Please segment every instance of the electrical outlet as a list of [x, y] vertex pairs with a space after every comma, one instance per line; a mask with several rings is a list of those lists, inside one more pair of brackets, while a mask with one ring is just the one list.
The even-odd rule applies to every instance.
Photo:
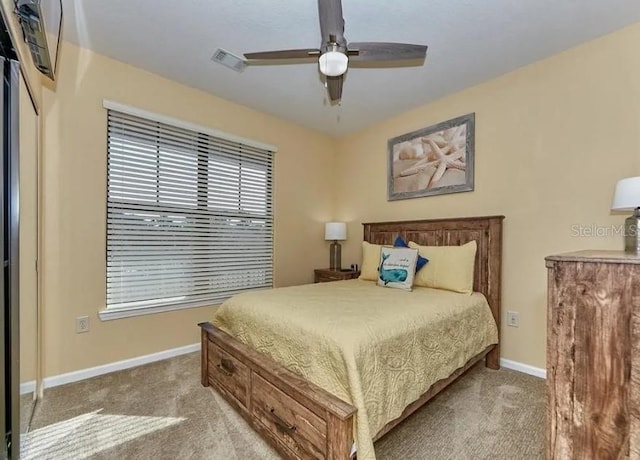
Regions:
[[81, 316], [76, 318], [76, 333], [81, 333], [88, 332], [89, 330], [89, 317], [87, 316]]
[[513, 327], [519, 327], [519, 313], [515, 311], [507, 311], [507, 325]]

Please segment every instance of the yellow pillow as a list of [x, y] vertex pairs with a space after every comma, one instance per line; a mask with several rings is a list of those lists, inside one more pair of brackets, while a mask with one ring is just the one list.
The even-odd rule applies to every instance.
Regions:
[[362, 253], [361, 274], [359, 279], [366, 280], [377, 281], [378, 277], [378, 269], [380, 261], [380, 255], [381, 245], [373, 244], [363, 241], [362, 246]]
[[409, 242], [409, 248], [418, 249], [420, 256], [426, 257], [429, 261], [421, 270], [416, 273], [414, 280], [414, 286], [418, 286], [450, 290], [456, 292], [471, 294], [473, 289], [475, 257], [477, 249], [477, 241], [472, 241], [460, 246], [421, 246], [413, 242]]

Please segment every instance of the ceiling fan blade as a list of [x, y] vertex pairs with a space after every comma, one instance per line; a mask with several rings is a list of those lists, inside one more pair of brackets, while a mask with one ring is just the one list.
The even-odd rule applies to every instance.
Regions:
[[245, 53], [244, 57], [249, 60], [268, 60], [273, 59], [277, 60], [284, 59], [304, 59], [320, 56], [320, 49], [293, 49], [291, 50], [286, 50], [270, 51], [249, 53]]
[[[349, 44], [349, 60], [354, 62], [363, 61], [393, 61], [395, 60], [402, 61], [423, 59], [426, 57], [427, 47], [426, 45], [407, 44], [401, 43], [373, 42], [355, 42]], [[353, 53], [357, 50], [357, 54]]]
[[318, 0], [319, 17], [322, 40], [323, 45], [331, 40], [330, 36], [334, 36], [336, 43], [344, 45], [345, 44], [344, 33], [344, 20], [342, 10], [341, 0]]
[[331, 102], [339, 101], [341, 98], [344, 78], [344, 74], [339, 76], [333, 77], [326, 76], [326, 84], [329, 95]]

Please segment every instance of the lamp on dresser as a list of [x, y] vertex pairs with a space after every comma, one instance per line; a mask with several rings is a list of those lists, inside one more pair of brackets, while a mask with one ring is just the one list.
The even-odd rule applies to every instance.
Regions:
[[341, 245], [337, 241], [346, 240], [347, 232], [346, 223], [342, 222], [329, 222], [325, 224], [325, 240], [334, 242], [330, 246], [330, 270], [341, 270]]
[[633, 215], [628, 217], [625, 221], [625, 252], [637, 254], [640, 254], [640, 232], [638, 231], [640, 224], [640, 176], [620, 179], [616, 186], [612, 206], [612, 210], [617, 211], [624, 211], [633, 210]]

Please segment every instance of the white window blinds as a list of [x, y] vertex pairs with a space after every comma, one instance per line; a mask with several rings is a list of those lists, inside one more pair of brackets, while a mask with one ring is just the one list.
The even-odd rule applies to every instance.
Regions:
[[148, 309], [158, 306], [216, 304], [241, 291], [272, 286], [273, 256], [272, 173], [273, 152], [231, 140], [108, 109], [108, 204], [107, 233], [107, 309]]

